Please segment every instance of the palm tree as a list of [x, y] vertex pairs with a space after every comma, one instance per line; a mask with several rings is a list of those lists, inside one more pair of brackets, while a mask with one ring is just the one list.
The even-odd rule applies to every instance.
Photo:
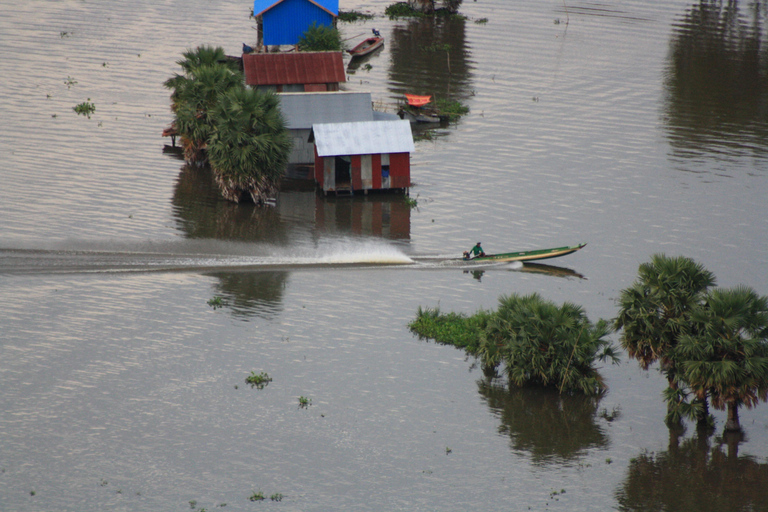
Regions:
[[749, 287], [739, 286], [731, 289], [713, 290], [707, 295], [703, 305], [695, 310], [692, 320], [703, 327], [699, 332], [681, 336], [674, 355], [680, 367], [682, 380], [697, 396], [709, 395], [715, 408], [722, 410], [727, 408], [726, 431], [740, 431], [738, 410], [742, 405], [751, 408], [768, 399], [768, 297], [760, 296]]
[[706, 395], [697, 396], [697, 401], [689, 411], [687, 398], [679, 386], [675, 361], [671, 355], [681, 336], [696, 329], [690, 318], [692, 310], [700, 304], [708, 288], [715, 285], [715, 275], [691, 259], [683, 256], [669, 257], [663, 254], [654, 254], [650, 262], [639, 265], [638, 278], [629, 288], [621, 290], [619, 300], [620, 308], [618, 316], [614, 321], [614, 328], [624, 330], [619, 341], [630, 357], [637, 359], [641, 367], [646, 370], [656, 361], [660, 361], [662, 371], [668, 379], [669, 388], [664, 392], [668, 407], [667, 421], [673, 423], [679, 422], [681, 413], [697, 416], [703, 426], [708, 417]]
[[165, 82], [165, 86], [173, 91], [171, 95], [172, 104], [171, 108], [175, 115], [173, 124], [179, 134], [187, 163], [202, 165], [206, 160], [205, 149], [214, 129], [210, 116], [210, 112], [217, 102], [220, 95], [234, 87], [243, 87], [243, 76], [234, 61], [226, 57], [222, 48], [203, 46], [193, 50], [188, 50], [183, 54], [185, 58], [177, 62], [184, 71], [183, 75], [176, 74]]
[[210, 138], [208, 146], [209, 161], [220, 189], [225, 198], [238, 203], [245, 197], [249, 197], [258, 205], [276, 194], [278, 182], [284, 173], [292, 143], [279, 108], [279, 99], [273, 94], [242, 88], [233, 88], [221, 97], [212, 115], [216, 129]]
[[628, 288], [621, 291], [619, 299], [620, 311], [614, 322], [615, 329], [623, 329], [620, 341], [629, 356], [638, 360], [642, 368], [647, 370], [653, 362], [660, 361], [671, 386], [674, 381], [674, 363], [669, 356], [671, 350], [677, 343], [679, 337], [690, 329], [690, 312], [698, 304], [709, 287], [715, 284], [714, 275], [692, 259], [685, 257], [669, 257], [663, 254], [652, 255], [651, 262], [640, 264], [637, 280]]
[[497, 313], [489, 319], [485, 332], [481, 334], [480, 351], [485, 366], [494, 367], [503, 362], [510, 384], [521, 386], [532, 384], [591, 395], [600, 395], [606, 388], [604, 382], [594, 365], [596, 359], [617, 361], [616, 355], [609, 341], [604, 338], [611, 332], [608, 323], [602, 320], [592, 325], [582, 308], [571, 303], [565, 303], [560, 307], [534, 293], [525, 297], [514, 294], [499, 299], [500, 305]]

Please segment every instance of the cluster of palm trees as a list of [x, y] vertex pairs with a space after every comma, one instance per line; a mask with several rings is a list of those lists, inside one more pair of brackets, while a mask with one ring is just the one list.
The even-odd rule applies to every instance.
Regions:
[[266, 200], [275, 196], [279, 182], [287, 164], [292, 142], [279, 109], [279, 100], [271, 93], [258, 91], [245, 86], [243, 74], [237, 61], [226, 56], [222, 47], [201, 46], [183, 53], [183, 59], [177, 62], [183, 70], [166, 81], [164, 85], [171, 90], [171, 107], [174, 117], [173, 125], [180, 138], [187, 164], [201, 166], [209, 164], [222, 194], [226, 199], [236, 202], [250, 200], [257, 204], [264, 204]]
[[500, 297], [498, 310], [490, 317], [484, 330], [480, 335], [479, 354], [486, 368], [502, 365], [510, 383], [516, 386], [536, 385], [555, 388], [561, 391], [578, 392], [588, 395], [601, 395], [607, 388], [595, 365], [596, 360], [618, 362], [614, 348], [606, 338], [611, 330], [607, 322], [600, 319], [595, 325], [590, 321], [581, 307], [567, 302], [559, 306], [535, 293], [523, 296], [515, 294]]
[[647, 263], [640, 265], [637, 280], [629, 287], [621, 291], [619, 301], [620, 310], [615, 322], [616, 329], [623, 329], [621, 343], [631, 357], [637, 359], [644, 370], [657, 361], [669, 383], [664, 395], [668, 405], [667, 421], [673, 424], [684, 418], [695, 420], [702, 426], [712, 425], [708, 407], [709, 401], [717, 410], [727, 409], [726, 431], [740, 431], [738, 411], [741, 406], [752, 407], [768, 399], [768, 297], [760, 296], [748, 286], [738, 286], [727, 289], [715, 288], [715, 276], [700, 264], [687, 257], [670, 257], [658, 253]]
[[481, 310], [469, 318], [455, 313], [441, 314], [438, 309], [419, 309], [415, 320], [409, 324], [410, 329], [420, 336], [459, 347], [480, 358], [486, 375], [494, 376], [501, 365], [510, 384], [519, 387], [531, 385], [554, 389], [561, 393], [600, 396], [607, 388], [595, 365], [597, 360], [618, 362], [614, 348], [606, 337], [611, 331], [609, 323], [602, 319], [593, 325], [581, 307], [569, 302], [559, 306], [535, 293], [524, 296], [515, 294], [500, 297], [498, 310], [491, 312]]
[[481, 359], [486, 374], [495, 376], [499, 365], [503, 367], [510, 385], [520, 387], [531, 385], [554, 389], [560, 392], [599, 396], [607, 389], [595, 366], [597, 360], [617, 362], [616, 350], [606, 338], [613, 330], [621, 330], [620, 342], [630, 357], [637, 359], [644, 370], [657, 363], [669, 382], [664, 397], [668, 406], [666, 422], [676, 426], [684, 419], [697, 420], [698, 426], [708, 428], [714, 424], [708, 405], [727, 412], [726, 431], [740, 431], [738, 409], [743, 406], [750, 408], [768, 399], [768, 299], [745, 285], [726, 289], [715, 288], [715, 275], [690, 258], [658, 254], [639, 267], [637, 281], [620, 292], [618, 316], [611, 321], [590, 322], [581, 307], [568, 303], [559, 306], [535, 294], [501, 296], [498, 311], [480, 311], [469, 317], [455, 313], [442, 314], [438, 309], [420, 309], [408, 327], [421, 337], [456, 346]]

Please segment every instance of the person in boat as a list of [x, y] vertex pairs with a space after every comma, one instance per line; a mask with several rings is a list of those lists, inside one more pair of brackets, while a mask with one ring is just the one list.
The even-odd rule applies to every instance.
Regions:
[[479, 242], [469, 251], [464, 252], [465, 259], [469, 259], [472, 258], [486, 256], [481, 246], [481, 242]]

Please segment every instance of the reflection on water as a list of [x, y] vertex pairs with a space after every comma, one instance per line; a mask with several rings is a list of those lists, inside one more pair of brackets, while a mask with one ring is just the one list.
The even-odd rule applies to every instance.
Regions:
[[569, 268], [552, 265], [537, 263], [525, 263], [520, 270], [526, 272], [544, 274], [556, 277], [571, 278], [586, 279], [585, 276]]
[[248, 240], [260, 240], [284, 245], [287, 241], [286, 229], [281, 220], [279, 214], [274, 208], [260, 208], [253, 205], [239, 205], [220, 200], [212, 174], [208, 168], [199, 168], [192, 166], [183, 166], [174, 190], [172, 201], [175, 217], [181, 231], [189, 238], [206, 238], [243, 241]]
[[725, 440], [729, 445], [727, 451], [721, 446], [710, 447], [709, 437], [705, 435], [686, 439], [679, 446], [673, 433], [669, 450], [655, 454], [644, 452], [631, 460], [626, 479], [617, 494], [620, 511], [634, 511], [664, 510], [680, 512], [706, 512], [767, 510], [768, 502], [768, 464], [759, 462], [753, 457], [739, 457], [736, 452], [737, 440]]
[[484, 381], [478, 381], [479, 391], [491, 410], [498, 416], [502, 423], [498, 432], [510, 436], [510, 444], [513, 450], [528, 452], [536, 464], [560, 463], [583, 456], [588, 449], [606, 447], [609, 442], [608, 436], [598, 424], [598, 412], [599, 398], [580, 396], [564, 396], [550, 390], [535, 388], [511, 388]]
[[384, 194], [370, 195], [366, 197], [359, 196], [351, 198], [323, 197], [316, 193], [315, 197], [316, 227], [320, 230], [327, 232], [340, 232], [369, 236], [382, 237], [393, 240], [408, 240], [410, 236], [410, 224], [411, 208], [406, 202], [404, 196], [400, 195]]
[[215, 286], [217, 295], [221, 296], [226, 307], [231, 313], [233, 317], [244, 320], [254, 316], [266, 319], [275, 318], [282, 310], [283, 295], [288, 278], [289, 272], [285, 271], [266, 271], [264, 272], [231, 272], [211, 273], [210, 276], [216, 277], [219, 281]]
[[430, 94], [440, 98], [459, 100], [467, 98], [470, 94], [472, 71], [465, 31], [466, 19], [446, 19], [442, 17], [427, 17], [419, 19], [412, 19], [392, 27], [390, 51], [391, 57], [390, 75], [388, 87], [393, 96], [400, 99], [404, 93], [423, 94]]
[[184, 166], [179, 175], [172, 200], [175, 216], [179, 227], [188, 238], [209, 238], [221, 240], [254, 241], [266, 242], [279, 245], [289, 245], [289, 237], [304, 236], [311, 240], [323, 234], [367, 236], [392, 240], [408, 240], [410, 236], [411, 208], [402, 194], [370, 194], [366, 196], [344, 197], [325, 197], [313, 191], [283, 191], [275, 208], [262, 208], [247, 204], [239, 205], [221, 199], [210, 169]]
[[670, 44], [669, 60], [665, 85], [667, 91], [665, 110], [667, 132], [674, 156], [696, 158], [704, 154], [723, 154], [730, 156], [765, 154], [768, 149], [768, 129], [765, 121], [768, 114], [768, 48], [763, 41], [767, 6], [758, 3], [745, 5], [737, 2], [701, 2], [692, 5], [677, 23]]

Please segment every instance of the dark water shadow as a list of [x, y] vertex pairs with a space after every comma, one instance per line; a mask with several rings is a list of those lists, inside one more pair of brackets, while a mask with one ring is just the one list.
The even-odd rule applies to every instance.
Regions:
[[269, 271], [249, 272], [244, 271], [240, 272], [219, 272], [207, 274], [218, 279], [215, 294], [221, 297], [225, 307], [235, 319], [246, 321], [253, 317], [263, 318], [268, 320], [276, 318], [283, 311], [283, 295], [288, 282], [289, 272], [285, 271]]
[[537, 263], [524, 263], [522, 267], [519, 271], [531, 273], [549, 275], [554, 277], [582, 279], [586, 280], [587, 279], [584, 275], [569, 268], [552, 265]]
[[390, 51], [390, 63], [388, 88], [393, 98], [400, 100], [405, 93], [432, 95], [437, 98], [463, 101], [472, 95], [472, 66], [469, 49], [466, 40], [466, 20], [440, 17], [427, 17], [408, 20], [398, 24], [392, 28]]
[[716, 439], [717, 445], [712, 448], [708, 434], [698, 435], [680, 442], [677, 434], [671, 433], [668, 451], [657, 453], [643, 452], [631, 460], [625, 480], [615, 495], [621, 511], [730, 512], [768, 510], [768, 465], [748, 456], [738, 456], [738, 446], [742, 439], [732, 435]]
[[251, 241], [257, 240], [277, 244], [287, 244], [288, 233], [276, 209], [259, 207], [252, 204], [236, 204], [221, 198], [210, 169], [191, 166], [183, 166], [179, 175], [171, 202], [174, 209], [174, 215], [179, 229], [188, 238], [203, 238], [224, 240]]
[[669, 46], [669, 54], [664, 82], [666, 95], [663, 110], [663, 118], [673, 157], [690, 159], [706, 155], [724, 158], [728, 156], [765, 155], [768, 150], [768, 47], [765, 43], [767, 4], [730, 2], [702, 2], [693, 4], [675, 23]]
[[351, 197], [338, 197], [315, 194], [315, 225], [318, 230], [327, 233], [338, 233], [376, 237], [392, 240], [406, 241], [410, 239], [410, 232], [411, 208], [404, 195], [380, 193], [380, 194], [358, 195]]
[[[607, 447], [610, 440], [600, 425], [599, 398], [580, 396], [568, 396], [560, 395], [555, 391], [538, 388], [512, 388], [483, 380], [478, 382], [478, 391], [491, 410], [501, 421], [499, 433], [509, 436], [511, 450], [529, 454], [534, 464], [560, 464], [578, 459], [586, 454], [588, 450]], [[614, 414], [608, 417], [612, 420], [617, 416]]]

